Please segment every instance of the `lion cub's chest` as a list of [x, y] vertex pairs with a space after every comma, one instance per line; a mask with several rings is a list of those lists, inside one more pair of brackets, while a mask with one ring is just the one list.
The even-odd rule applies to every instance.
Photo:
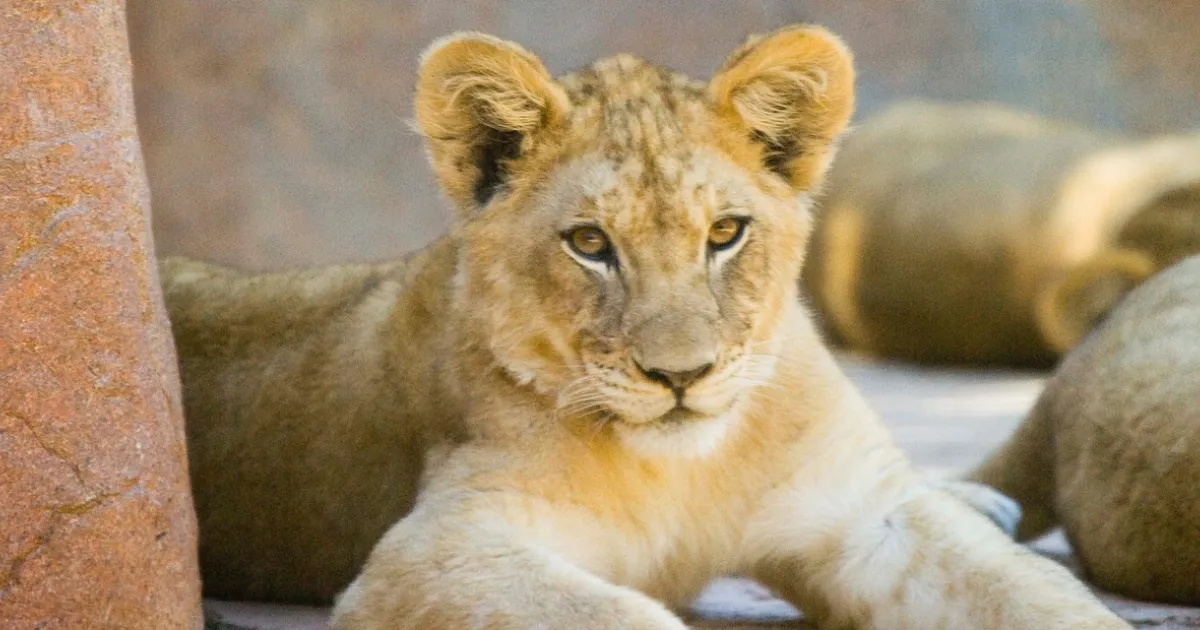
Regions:
[[757, 481], [765, 478], [749, 464], [737, 467], [719, 460], [681, 460], [668, 466], [626, 462], [622, 467], [572, 471], [570, 489], [559, 498], [557, 537], [561, 540], [560, 549], [576, 563], [614, 583], [630, 586], [674, 605], [686, 605], [714, 577], [736, 571], [744, 527], [763, 490]]

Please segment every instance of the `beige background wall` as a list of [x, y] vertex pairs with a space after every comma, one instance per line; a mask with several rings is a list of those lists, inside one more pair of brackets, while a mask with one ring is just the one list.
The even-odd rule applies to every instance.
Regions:
[[254, 0], [129, 0], [138, 114], [154, 200], [155, 234], [160, 252], [183, 252], [253, 268], [277, 268], [394, 256], [417, 249], [446, 228], [446, 213], [424, 162], [419, 140], [406, 126], [418, 53], [435, 37], [460, 29], [479, 29], [522, 42], [543, 57], [553, 72], [569, 71], [599, 56], [625, 51], [706, 78], [745, 35], [795, 21], [821, 22], [842, 34], [856, 51], [861, 74], [859, 120], [900, 97], [998, 100], [1052, 116], [1104, 127], [1150, 132], [1200, 127], [1200, 5], [1190, 1], [1140, 0], [579, 0], [556, 2], [541, 0]]

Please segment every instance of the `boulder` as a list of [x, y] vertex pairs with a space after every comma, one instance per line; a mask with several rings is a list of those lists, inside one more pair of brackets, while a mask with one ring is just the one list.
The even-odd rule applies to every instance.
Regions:
[[124, 630], [178, 630], [202, 628], [196, 551], [196, 527], [189, 490], [177, 368], [158, 283], [148, 222], [149, 196], [135, 128], [123, 1], [0, 0], [0, 199], [0, 483], [0, 626], [6, 629], [117, 628]]

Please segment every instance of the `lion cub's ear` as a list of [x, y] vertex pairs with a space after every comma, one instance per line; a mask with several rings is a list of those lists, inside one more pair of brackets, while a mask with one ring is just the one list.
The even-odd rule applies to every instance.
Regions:
[[1123, 297], [1155, 272], [1155, 265], [1149, 256], [1143, 252], [1125, 249], [1108, 249], [1094, 255], [1091, 259], [1069, 270], [1043, 290], [1036, 305], [1036, 321], [1044, 339], [1053, 350], [1064, 353], [1077, 345], [1088, 332], [1101, 322]]
[[841, 40], [823, 28], [803, 25], [785, 28], [766, 35], [754, 36], [732, 54], [710, 83], [709, 94], [718, 113], [762, 146], [765, 166], [778, 173], [798, 191], [811, 189], [819, 184], [832, 158], [834, 141], [846, 127], [853, 113], [854, 101], [854, 71], [850, 52]]
[[433, 169], [446, 193], [465, 212], [484, 206], [504, 185], [512, 162], [532, 147], [537, 134], [558, 123], [569, 106], [566, 96], [537, 57], [516, 44], [479, 33], [457, 33], [435, 42], [422, 54], [415, 99], [415, 118], [420, 131], [425, 137]]

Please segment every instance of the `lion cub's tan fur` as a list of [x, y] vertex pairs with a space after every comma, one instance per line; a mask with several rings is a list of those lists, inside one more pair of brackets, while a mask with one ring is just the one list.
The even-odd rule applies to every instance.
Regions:
[[1065, 358], [1027, 419], [1010, 440], [973, 474], [971, 478], [993, 486], [1018, 499], [1026, 513], [1018, 534], [1024, 539], [1033, 538], [1061, 521], [1090, 578], [1107, 589], [1139, 598], [1200, 605], [1200, 257], [1192, 257], [1158, 274], [1133, 291], [1088, 338]]
[[856, 129], [847, 139], [829, 179], [805, 275], [806, 286], [832, 334], [848, 346], [872, 354], [929, 362], [1047, 364], [1075, 344], [1127, 291], [1151, 273], [1200, 250], [1200, 133], [1141, 140], [1119, 137], [1057, 123], [994, 105], [911, 102], [894, 105]]
[[[853, 108], [853, 67], [841, 41], [818, 27], [794, 27], [749, 41], [706, 86], [621, 55], [555, 81], [533, 55], [514, 44], [472, 33], [435, 43], [422, 61], [415, 106], [436, 175], [462, 214], [450, 234], [404, 264], [337, 268], [289, 275], [244, 276], [198, 263], [172, 260], [163, 271], [180, 352], [206, 584], [214, 596], [320, 600], [331, 596], [365, 565], [337, 602], [332, 625], [339, 630], [588, 628], [680, 630], [685, 626], [667, 608], [686, 604], [711, 577], [736, 571], [757, 577], [830, 628], [1126, 628], [1064, 570], [1026, 551], [942, 487], [923, 484], [821, 343], [795, 287], [810, 225], [809, 195], [820, 182]], [[609, 248], [589, 255], [570, 244], [580, 226], [606, 233]], [[709, 242], [710, 226], [724, 217], [744, 225], [739, 237], [718, 248]]]

